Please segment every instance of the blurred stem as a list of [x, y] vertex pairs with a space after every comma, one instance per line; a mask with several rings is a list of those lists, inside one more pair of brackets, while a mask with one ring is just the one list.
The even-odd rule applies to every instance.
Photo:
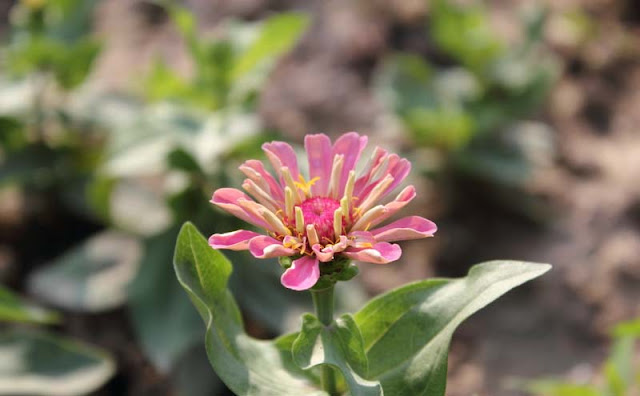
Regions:
[[[318, 318], [323, 325], [328, 326], [333, 322], [334, 298], [334, 284], [329, 287], [321, 290], [311, 290], [311, 293], [316, 314]], [[325, 364], [322, 368], [322, 372], [321, 379], [322, 387], [329, 395], [334, 396], [339, 395], [337, 389], [335, 373], [331, 367]]]

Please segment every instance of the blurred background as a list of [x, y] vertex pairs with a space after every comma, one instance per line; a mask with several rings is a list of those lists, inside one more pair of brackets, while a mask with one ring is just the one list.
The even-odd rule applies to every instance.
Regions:
[[[362, 265], [359, 278], [337, 291], [340, 310], [355, 311], [371, 296], [407, 282], [433, 276], [462, 277], [472, 264], [491, 259], [518, 259], [553, 263], [553, 271], [500, 300], [465, 323], [453, 339], [447, 396], [564, 395], [638, 395], [640, 391], [640, 355], [636, 341], [640, 332], [640, 261], [640, 3], [634, 0], [491, 1], [425, 0], [380, 1], [202, 0], [171, 2], [133, 0], [1, 0], [0, 15], [0, 395], [229, 395], [205, 360], [202, 323], [175, 278], [171, 260], [177, 229], [191, 219], [205, 235], [239, 229], [240, 223], [207, 203], [215, 187], [241, 185], [240, 163], [249, 158], [264, 158], [259, 144], [276, 138], [300, 145], [305, 134], [323, 132], [333, 136], [354, 130], [413, 161], [411, 180], [420, 194], [406, 211], [433, 219], [440, 227], [435, 239], [403, 243], [402, 261], [386, 266]], [[228, 254], [235, 266], [231, 287], [243, 311], [249, 333], [266, 339], [298, 328], [300, 313], [310, 309], [309, 296], [284, 290], [279, 283], [280, 266], [242, 254]]]

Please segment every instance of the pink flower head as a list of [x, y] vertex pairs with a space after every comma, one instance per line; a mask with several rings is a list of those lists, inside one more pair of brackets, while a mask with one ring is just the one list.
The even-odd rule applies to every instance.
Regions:
[[276, 173], [276, 178], [267, 171], [261, 161], [248, 160], [238, 168], [247, 176], [242, 186], [249, 195], [232, 188], [221, 188], [214, 192], [211, 202], [237, 217], [267, 231], [265, 235], [245, 230], [212, 235], [208, 242], [215, 249], [248, 250], [257, 258], [264, 258], [292, 256], [296, 258], [282, 276], [281, 281], [285, 287], [295, 290], [305, 290], [314, 286], [321, 276], [321, 264], [340, 258], [383, 264], [397, 260], [401, 255], [401, 248], [392, 242], [433, 236], [437, 229], [433, 222], [418, 216], [405, 217], [381, 227], [377, 226], [392, 216], [415, 197], [414, 186], [407, 186], [392, 200], [384, 204], [379, 203], [403, 181], [410, 171], [410, 162], [376, 146], [369, 163], [358, 176], [355, 167], [367, 142], [367, 137], [351, 131], [339, 137], [333, 145], [325, 134], [307, 135], [305, 141], [309, 170], [307, 179], [300, 173], [295, 152], [289, 144], [275, 141], [262, 146]]

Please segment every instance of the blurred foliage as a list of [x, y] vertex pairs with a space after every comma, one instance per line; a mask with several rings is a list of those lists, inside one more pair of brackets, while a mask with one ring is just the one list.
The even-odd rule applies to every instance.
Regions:
[[279, 13], [255, 25], [229, 23], [225, 31], [225, 36], [214, 39], [202, 39], [194, 16], [186, 9], [172, 3], [166, 7], [169, 15], [185, 41], [191, 58], [195, 64], [192, 78], [184, 78], [171, 69], [161, 60], [157, 60], [151, 72], [145, 80], [144, 91], [147, 98], [152, 101], [171, 100], [209, 110], [216, 110], [229, 106], [250, 106], [255, 98], [257, 91], [262, 85], [275, 59], [291, 49], [308, 24], [308, 18], [302, 14], [294, 13]]
[[613, 338], [608, 358], [603, 365], [597, 378], [590, 384], [576, 384], [560, 380], [548, 379], [533, 381], [524, 387], [533, 394], [543, 396], [629, 396], [638, 394], [640, 390], [640, 366], [638, 361], [640, 342], [640, 319], [621, 323], [616, 326], [612, 333]]
[[[0, 395], [67, 395], [86, 394], [102, 386], [115, 372], [115, 364], [112, 358], [107, 352], [72, 339], [41, 330], [4, 326], [0, 331], [0, 355], [2, 359], [0, 366]], [[3, 286], [0, 286], [0, 323], [10, 323], [52, 324], [60, 321], [60, 316], [56, 313], [25, 302]]]
[[519, 194], [535, 167], [549, 164], [553, 156], [553, 140], [551, 130], [544, 124], [523, 121], [539, 110], [557, 75], [557, 68], [552, 56], [542, 46], [541, 37], [547, 14], [540, 6], [530, 7], [521, 17], [522, 41], [509, 44], [493, 29], [488, 12], [480, 2], [462, 5], [449, 0], [438, 0], [430, 3], [430, 11], [426, 30], [435, 45], [428, 54], [401, 52], [392, 55], [385, 61], [377, 82], [377, 89], [381, 97], [391, 108], [414, 140], [424, 146], [441, 152], [445, 161], [434, 168], [433, 164], [422, 164], [418, 157], [415, 163], [429, 172], [450, 170], [455, 177], [469, 178], [495, 188], [487, 189], [496, 193], [492, 198], [500, 200], [506, 207], [523, 204], [517, 209], [535, 217], [539, 207], [527, 197], [505, 200], [500, 196]]
[[99, 52], [100, 44], [89, 36], [90, 19], [97, 0], [51, 0], [43, 1], [23, 0], [12, 10], [10, 40], [3, 55], [3, 62], [10, 73], [19, 76], [25, 76], [31, 73], [51, 73], [59, 85], [66, 89], [72, 88], [82, 83], [90, 70], [91, 65]]

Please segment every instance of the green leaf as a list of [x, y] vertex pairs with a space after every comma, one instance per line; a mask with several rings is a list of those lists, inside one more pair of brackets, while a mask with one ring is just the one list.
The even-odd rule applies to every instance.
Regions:
[[115, 370], [115, 363], [104, 351], [77, 341], [51, 334], [32, 330], [20, 329], [3, 331], [0, 335], [0, 355], [2, 359], [0, 366], [0, 394], [21, 395], [65, 396], [86, 394], [95, 390], [104, 384], [113, 374]]
[[309, 23], [309, 17], [300, 13], [281, 13], [268, 19], [264, 24], [258, 37], [244, 53], [238, 58], [232, 71], [232, 80], [236, 80], [260, 65], [264, 62], [275, 58], [288, 51], [297, 41], [300, 35], [307, 27]]
[[640, 338], [640, 318], [620, 323], [615, 327], [613, 333], [615, 337], [620, 337], [631, 336], [636, 338]]
[[204, 174], [202, 169], [193, 155], [184, 149], [185, 148], [178, 147], [169, 152], [167, 159], [169, 166], [173, 169], [180, 170], [185, 172], [198, 174], [200, 175]]
[[175, 240], [179, 230], [175, 227], [165, 232], [145, 240], [144, 251], [137, 276], [129, 289], [129, 302], [130, 312], [135, 331], [148, 357], [160, 371], [167, 372], [174, 366], [177, 360], [188, 349], [197, 343], [200, 337], [201, 323], [198, 315], [174, 278], [171, 259]]
[[362, 333], [369, 363], [368, 379], [381, 381], [385, 394], [403, 394], [437, 396], [445, 394], [448, 348], [451, 337], [456, 327], [471, 315], [513, 288], [541, 275], [550, 269], [550, 265], [511, 261], [493, 261], [474, 266], [465, 278], [451, 280], [445, 279], [435, 279], [418, 282], [394, 290], [374, 299], [355, 315], [355, 319]]
[[13, 294], [10, 290], [1, 285], [0, 286], [0, 321], [37, 323], [56, 323], [60, 319], [56, 313], [27, 303], [23, 301], [17, 296]]
[[229, 388], [237, 395], [324, 395], [325, 393], [313, 388], [306, 380], [305, 374], [300, 370], [295, 370], [290, 351], [281, 347], [287, 343], [270, 342], [253, 339], [245, 334], [240, 312], [232, 296], [226, 287], [231, 270], [231, 264], [223, 255], [209, 246], [206, 240], [191, 223], [186, 223], [182, 228], [178, 237], [174, 259], [175, 270], [179, 281], [200, 313], [206, 325], [205, 343], [210, 362], [218, 375]]
[[470, 5], [459, 5], [451, 0], [438, 0], [433, 3], [430, 16], [431, 22], [431, 34], [437, 45], [454, 57], [467, 67], [478, 73], [483, 73], [488, 65], [495, 60], [502, 54], [504, 45], [493, 29], [487, 12], [480, 2], [476, 2]]
[[330, 365], [340, 370], [348, 385], [351, 395], [355, 396], [366, 395], [382, 395], [382, 388], [378, 382], [363, 379], [367, 372], [367, 360], [360, 331], [351, 315], [346, 314], [338, 319], [330, 326], [326, 327], [314, 316], [310, 314], [304, 314], [302, 329], [292, 347], [293, 358], [297, 365], [305, 371], [319, 365]]
[[28, 290], [40, 299], [58, 307], [79, 312], [100, 312], [113, 309], [125, 303], [127, 296], [127, 289], [137, 272], [143, 247], [137, 239], [126, 234], [114, 231], [105, 231], [90, 238], [44, 267], [39, 268], [30, 274], [27, 283]]

